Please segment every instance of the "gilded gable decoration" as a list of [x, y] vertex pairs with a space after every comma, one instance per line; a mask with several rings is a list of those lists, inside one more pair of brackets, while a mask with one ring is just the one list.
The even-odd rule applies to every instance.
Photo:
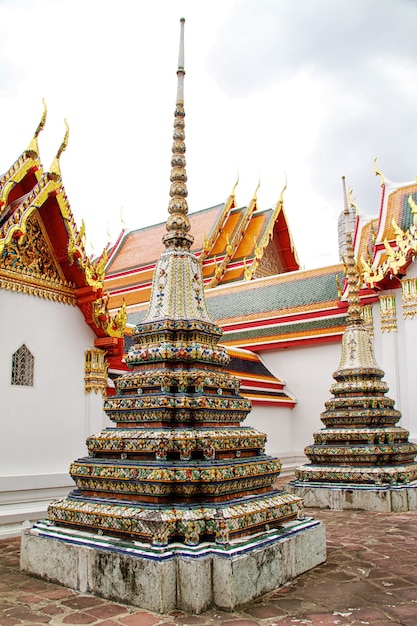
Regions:
[[48, 238], [35, 212], [28, 219], [25, 229], [25, 233], [17, 238], [13, 238], [0, 257], [0, 288], [21, 292], [75, 305], [76, 301], [74, 290], [74, 286], [67, 282], [59, 267], [55, 263]]
[[[417, 206], [411, 194], [408, 195], [407, 203], [411, 209], [412, 221], [410, 228], [403, 230], [397, 223], [395, 216], [392, 218], [390, 224], [396, 240], [390, 241], [386, 236], [382, 242], [384, 253], [377, 265], [366, 262], [363, 256], [361, 260], [364, 280], [372, 289], [378, 283], [382, 281], [388, 276], [397, 276], [401, 277], [405, 272], [406, 266], [417, 256]], [[373, 235], [373, 246], [376, 243]]]
[[381, 332], [385, 331], [390, 332], [390, 331], [395, 332], [397, 331], [397, 321], [396, 304], [396, 300], [395, 295], [392, 294], [388, 295], [380, 295], [379, 298], [381, 321]]
[[401, 279], [402, 293], [402, 299], [403, 315], [404, 319], [410, 318], [414, 318], [417, 314], [417, 278], [412, 278], [408, 279]]

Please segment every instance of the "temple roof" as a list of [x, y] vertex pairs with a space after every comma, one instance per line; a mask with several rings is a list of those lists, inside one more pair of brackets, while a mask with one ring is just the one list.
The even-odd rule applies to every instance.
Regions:
[[358, 216], [354, 241], [355, 256], [360, 263], [364, 281], [368, 289], [378, 290], [400, 286], [399, 279], [406, 274], [407, 267], [415, 257], [417, 249], [416, 235], [417, 207], [417, 182], [395, 183], [382, 177], [380, 210], [378, 217]]
[[[208, 309], [211, 315], [223, 329], [222, 343], [227, 346], [242, 347], [257, 351], [308, 342], [337, 340], [341, 338], [345, 325], [346, 305], [340, 306], [338, 285], [343, 281], [343, 264], [338, 264], [325, 268], [300, 271], [258, 279], [248, 282], [239, 282], [207, 290], [205, 294]], [[129, 323], [136, 324], [143, 318], [146, 307], [145, 303], [129, 314]]]
[[[266, 366], [258, 354], [241, 348], [228, 346], [227, 351], [230, 358], [229, 364], [225, 369], [240, 380], [240, 391], [243, 396], [251, 400], [252, 404], [260, 406], [264, 405], [286, 407], [293, 408], [297, 402], [294, 396], [286, 390], [284, 381], [275, 376]], [[127, 371], [128, 367], [125, 362], [116, 357], [109, 357], [109, 379], [113, 380]], [[125, 353], [134, 344], [132, 335], [125, 335]], [[114, 395], [115, 389], [111, 386], [108, 390], [109, 395]]]
[[46, 106], [42, 119], [29, 146], [0, 179], [0, 287], [78, 306], [84, 314], [86, 320], [98, 338], [121, 335], [125, 324], [125, 317], [123, 313], [116, 320], [109, 317], [103, 292], [105, 254], [95, 262], [87, 255], [84, 245], [84, 226], [77, 228], [62, 181], [59, 159], [67, 144], [68, 138], [68, 126], [64, 139], [50, 168], [47, 172], [40, 161], [37, 138], [46, 121]]
[[[247, 207], [235, 207], [234, 190], [225, 203], [188, 215], [194, 240], [190, 250], [199, 258], [202, 265], [203, 278], [206, 289], [221, 285], [298, 270], [299, 265], [281, 198], [274, 209], [258, 210], [256, 194]], [[122, 233], [116, 245], [110, 250], [106, 268], [105, 287], [110, 296], [109, 309], [116, 309], [125, 301], [128, 306], [139, 305], [149, 300], [155, 262], [163, 250], [162, 236], [165, 231], [165, 222], [152, 226]]]

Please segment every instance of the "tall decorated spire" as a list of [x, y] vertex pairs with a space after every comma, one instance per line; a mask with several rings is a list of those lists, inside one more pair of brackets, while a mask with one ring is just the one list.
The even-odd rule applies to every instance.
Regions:
[[346, 229], [346, 272], [348, 287], [348, 316], [347, 321], [348, 325], [358, 324], [362, 324], [361, 309], [359, 294], [360, 284], [360, 278], [355, 261], [352, 234], [350, 228], [350, 216], [349, 205], [345, 181], [345, 177], [342, 177], [344, 204], [344, 214]]
[[169, 215], [166, 225], [167, 232], [162, 239], [166, 248], [189, 249], [194, 241], [193, 235], [189, 234], [190, 226], [188, 215], [188, 206], [186, 198], [188, 194], [186, 182], [187, 181], [185, 151], [185, 138], [184, 81], [185, 72], [184, 67], [184, 27], [185, 19], [181, 18], [180, 42], [177, 75], [177, 94], [174, 121], [174, 128], [171, 163], [171, 177], [170, 198], [168, 209]]
[[[199, 260], [189, 249], [193, 241], [187, 216], [183, 100], [183, 20], [182, 20], [169, 213], [164, 241], [166, 247], [155, 267], [149, 311], [133, 332], [133, 343], [125, 357], [130, 370], [115, 380], [116, 393], [105, 401], [104, 410], [115, 426], [87, 438], [89, 455], [73, 462], [69, 471], [78, 488], [49, 507], [49, 523], [65, 542], [72, 533], [81, 530], [89, 545], [100, 551], [103, 540], [106, 546], [105, 567], [90, 559], [94, 571], [85, 573], [91, 590], [162, 613], [177, 609], [200, 612], [213, 605], [228, 610], [270, 590], [325, 559], [324, 534], [320, 523], [304, 519], [302, 498], [273, 489], [281, 467], [279, 459], [265, 454], [266, 435], [249, 426], [240, 426], [251, 409], [251, 402], [240, 393], [240, 381], [226, 370], [231, 357], [219, 342], [223, 331], [210, 317], [205, 303], [203, 278]], [[295, 565], [283, 571], [279, 568], [271, 574], [270, 559], [282, 561], [282, 550], [292, 555]], [[305, 560], [306, 541], [298, 539], [303, 531], [314, 537], [314, 549]], [[257, 575], [249, 587], [239, 581], [249, 579], [256, 560]], [[106, 584], [95, 584], [95, 577], [105, 570]], [[123, 570], [122, 576], [115, 581], [112, 572]]]

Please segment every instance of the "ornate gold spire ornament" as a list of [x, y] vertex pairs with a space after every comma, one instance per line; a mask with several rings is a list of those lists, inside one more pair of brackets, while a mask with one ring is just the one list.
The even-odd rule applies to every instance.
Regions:
[[373, 163], [374, 167], [374, 171], [375, 175], [380, 176], [381, 180], [381, 186], [384, 185], [385, 181], [385, 177], [384, 176], [376, 167], [377, 157], [375, 157]]
[[177, 94], [174, 123], [174, 128], [171, 165], [171, 177], [170, 200], [168, 208], [169, 216], [166, 225], [167, 232], [163, 238], [164, 245], [168, 248], [189, 249], [194, 241], [193, 235], [189, 234], [190, 224], [188, 217], [188, 205], [186, 200], [188, 193], [186, 182], [187, 181], [185, 151], [185, 129], [184, 92], [184, 27], [185, 19], [181, 17], [181, 25], [180, 44], [177, 75], [178, 79], [177, 86]]

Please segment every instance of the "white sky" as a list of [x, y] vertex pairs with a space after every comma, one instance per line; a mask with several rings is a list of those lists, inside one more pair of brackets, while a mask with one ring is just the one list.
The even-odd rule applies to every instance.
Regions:
[[378, 168], [390, 179], [400, 182], [414, 179], [417, 172], [417, 45], [417, 4], [411, 0], [119, 0], [0, 0], [0, 107], [1, 131], [0, 172], [5, 171], [27, 146], [40, 119], [44, 97], [48, 108], [47, 124], [39, 139], [42, 162], [48, 169], [65, 133], [64, 117], [70, 125], [69, 147], [60, 160], [68, 199], [78, 224], [85, 219], [88, 239], [98, 254], [110, 235], [113, 241], [121, 229], [120, 209], [127, 228], [137, 228], [165, 220], [167, 214], [180, 18], [185, 16], [185, 94], [187, 165], [190, 213], [222, 202], [228, 197], [239, 171], [238, 204], [247, 206], [260, 179], [259, 209], [275, 206], [287, 175], [288, 185], [284, 198], [286, 213], [302, 266], [319, 267], [337, 261], [337, 217], [343, 208], [341, 177], [345, 175], [362, 212], [376, 214], [379, 206], [379, 179], [373, 175], [373, 159], [378, 156]]

